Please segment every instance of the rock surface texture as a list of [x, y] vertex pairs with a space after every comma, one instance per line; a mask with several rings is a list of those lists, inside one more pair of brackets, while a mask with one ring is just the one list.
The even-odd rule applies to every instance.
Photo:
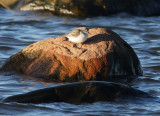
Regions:
[[31, 11], [38, 11], [36, 10], [44, 11], [44, 12], [48, 11], [54, 14], [55, 15], [65, 15], [79, 17], [98, 16], [103, 16], [110, 15], [123, 12], [128, 13], [133, 15], [144, 16], [151, 16], [160, 15], [160, 0], [4, 0], [0, 0], [0, 5], [8, 9], [18, 9], [22, 11], [26, 11], [30, 10]]
[[65, 35], [58, 37], [42, 40], [38, 42], [32, 44], [27, 47], [9, 58], [7, 62], [3, 66], [0, 70], [7, 71], [16, 71], [17, 73], [21, 73], [38, 77], [47, 78], [51, 79], [54, 81], [60, 81], [64, 82], [74, 81], [97, 80], [106, 80], [110, 77], [127, 76], [135, 76], [142, 75], [141, 65], [137, 56], [131, 47], [115, 33], [113, 31], [102, 28], [94, 28], [89, 30], [90, 34], [87, 41], [82, 44], [76, 44], [68, 41]]
[[81, 82], [68, 84], [60, 85], [53, 87], [42, 89], [34, 91], [24, 94], [17, 95], [8, 97], [9, 98], [4, 99], [5, 102], [10, 102], [29, 103], [43, 103], [58, 102], [77, 103], [83, 103], [87, 102], [92, 103], [90, 102], [105, 101], [113, 101], [115, 102], [123, 100], [131, 99], [140, 97], [141, 98], [152, 98], [149, 94], [122, 84], [107, 82], [101, 82], [92, 81], [88, 82]]

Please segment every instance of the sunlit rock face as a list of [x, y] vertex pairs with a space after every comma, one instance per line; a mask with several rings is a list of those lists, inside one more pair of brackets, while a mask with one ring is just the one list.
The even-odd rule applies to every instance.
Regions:
[[106, 80], [110, 77], [118, 77], [122, 76], [126, 77], [142, 75], [141, 65], [137, 56], [132, 48], [123, 40], [117, 34], [110, 30], [102, 28], [93, 28], [89, 30], [89, 35], [88, 40], [81, 44], [76, 44], [70, 41], [63, 35], [59, 37], [52, 38], [39, 41], [30, 45], [14, 55], [10, 57], [0, 70], [7, 71], [15, 71], [18, 73], [22, 73], [28, 75], [32, 75], [36, 77], [48, 78], [54, 81], [58, 81], [67, 82], [75, 81], [98, 80]]
[[66, 84], [60, 85], [53, 87], [42, 89], [34, 91], [24, 94], [17, 95], [8, 97], [9, 98], [4, 99], [5, 102], [10, 102], [29, 103], [44, 103], [59, 102], [76, 103], [90, 103], [100, 101], [108, 101], [117, 102], [119, 101], [140, 98], [150, 98], [152, 97], [148, 94], [139, 90], [131, 88], [131, 87], [122, 84], [107, 82], [101, 82], [91, 81], [89, 82], [82, 82]]
[[22, 11], [45, 11], [42, 13], [49, 12], [55, 15], [64, 16], [84, 17], [95, 16], [105, 16], [123, 12], [135, 15], [142, 16], [151, 16], [160, 15], [160, 1], [158, 0], [0, 0], [0, 5], [8, 9], [18, 9]]

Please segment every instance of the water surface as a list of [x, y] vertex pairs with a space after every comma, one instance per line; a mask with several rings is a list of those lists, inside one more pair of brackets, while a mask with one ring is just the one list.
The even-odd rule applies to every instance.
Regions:
[[[75, 28], [79, 27], [84, 26], [91, 28], [96, 27], [105, 27], [111, 29], [117, 33], [126, 41], [131, 45], [137, 54], [141, 62], [144, 71], [144, 75], [138, 78], [131, 82], [125, 83], [131, 86], [138, 89], [149, 93], [153, 96], [157, 97], [159, 99], [146, 99], [129, 101], [111, 102], [99, 102], [88, 104], [81, 104], [77, 105], [65, 103], [34, 104], [30, 104], [8, 103], [0, 102], [0, 115], [20, 115], [27, 116], [44, 115], [48, 116], [52, 115], [56, 116], [57, 115], [70, 115], [68, 116], [75, 115], [90, 115], [94, 116], [101, 115], [146, 115], [160, 115], [160, 49], [160, 17], [138, 17], [125, 14], [120, 14], [112, 16], [104, 17], [98, 17], [82, 19], [60, 17], [45, 15], [40, 15], [27, 12], [12, 11], [3, 9], [0, 9], [0, 66], [12, 55], [16, 53], [27, 46], [35, 42], [45, 39], [53, 37], [59, 36], [70, 31]], [[4, 73], [0, 73], [0, 100], [1, 100], [9, 96], [28, 92], [30, 91], [53, 86], [56, 86], [56, 84], [46, 83], [39, 80], [32, 80], [33, 77], [30, 77], [26, 75], [10, 74]]]

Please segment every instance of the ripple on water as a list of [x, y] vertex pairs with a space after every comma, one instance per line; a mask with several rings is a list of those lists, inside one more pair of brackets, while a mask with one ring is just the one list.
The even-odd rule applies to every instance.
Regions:
[[[152, 95], [160, 98], [160, 89], [159, 85], [160, 81], [160, 46], [159, 48], [160, 42], [160, 17], [137, 17], [125, 14], [121, 14], [107, 17], [98, 17], [82, 19], [48, 16], [34, 15], [28, 12], [21, 12], [9, 10], [1, 9], [0, 12], [0, 62], [0, 66], [12, 55], [24, 48], [28, 45], [35, 42], [40, 40], [57, 36], [70, 31], [74, 28], [84, 26], [92, 28], [97, 27], [102, 27], [111, 29], [117, 33], [126, 41], [132, 46], [140, 59], [142, 66], [144, 70], [144, 75], [138, 79], [128, 84], [143, 91], [148, 92]], [[159, 115], [160, 103], [154, 99], [148, 100], [143, 99], [139, 101], [132, 101], [119, 103], [107, 102], [98, 102], [90, 104], [81, 104], [77, 105], [64, 103], [36, 104], [29, 104], [7, 103], [0, 102], [0, 115], [21, 115], [25, 116], [32, 115], [52, 115], [84, 115]], [[38, 80], [34, 81], [28, 79], [35, 79], [34, 78], [23, 79], [27, 75], [9, 74], [4, 74], [0, 73], [0, 100], [9, 96], [28, 92], [34, 90], [51, 86], [55, 86], [48, 84], [44, 84]]]
[[11, 50], [15, 48], [7, 46], [0, 45], [0, 51]]

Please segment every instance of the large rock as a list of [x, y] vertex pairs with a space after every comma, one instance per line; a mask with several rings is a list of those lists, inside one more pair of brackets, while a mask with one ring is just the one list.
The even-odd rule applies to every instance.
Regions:
[[117, 101], [126, 100], [131, 98], [133, 99], [138, 97], [143, 98], [150, 98], [152, 97], [148, 94], [139, 90], [131, 88], [131, 87], [122, 84], [107, 82], [101, 82], [91, 81], [89, 82], [83, 82], [67, 84], [57, 86], [43, 89], [38, 90], [23, 94], [12, 96], [9, 97], [4, 100], [6, 102], [10, 102], [29, 103], [41, 103], [58, 102], [77, 103], [91, 102], [102, 101]]
[[[30, 10], [31, 11], [36, 10], [45, 11], [43, 12], [49, 11], [54, 14], [57, 15], [66, 15], [79, 17], [96, 16], [102, 16], [111, 15], [117, 13], [123, 12], [128, 13], [135, 15], [144, 16], [149, 16], [160, 15], [160, 0], [19, 0], [18, 4], [17, 5], [17, 0], [0, 0], [0, 5], [1, 5], [6, 8], [10, 8], [19, 9], [22, 11]], [[9, 5], [8, 3], [9, 1]]]
[[64, 35], [59, 37], [52, 38], [43, 40], [30, 45], [24, 49], [9, 58], [8, 60], [0, 70], [7, 71], [15, 71], [18, 73], [23, 73], [29, 75], [33, 75], [33, 76], [52, 79], [54, 81], [73, 81], [96, 80], [106, 80], [110, 77], [117, 76], [115, 77], [122, 76], [135, 76], [142, 75], [142, 71], [141, 66], [136, 54], [130, 46], [115, 33], [113, 31], [102, 28], [95, 28], [89, 30], [90, 34], [87, 41], [82, 44], [76, 44], [69, 41], [67, 39]]

